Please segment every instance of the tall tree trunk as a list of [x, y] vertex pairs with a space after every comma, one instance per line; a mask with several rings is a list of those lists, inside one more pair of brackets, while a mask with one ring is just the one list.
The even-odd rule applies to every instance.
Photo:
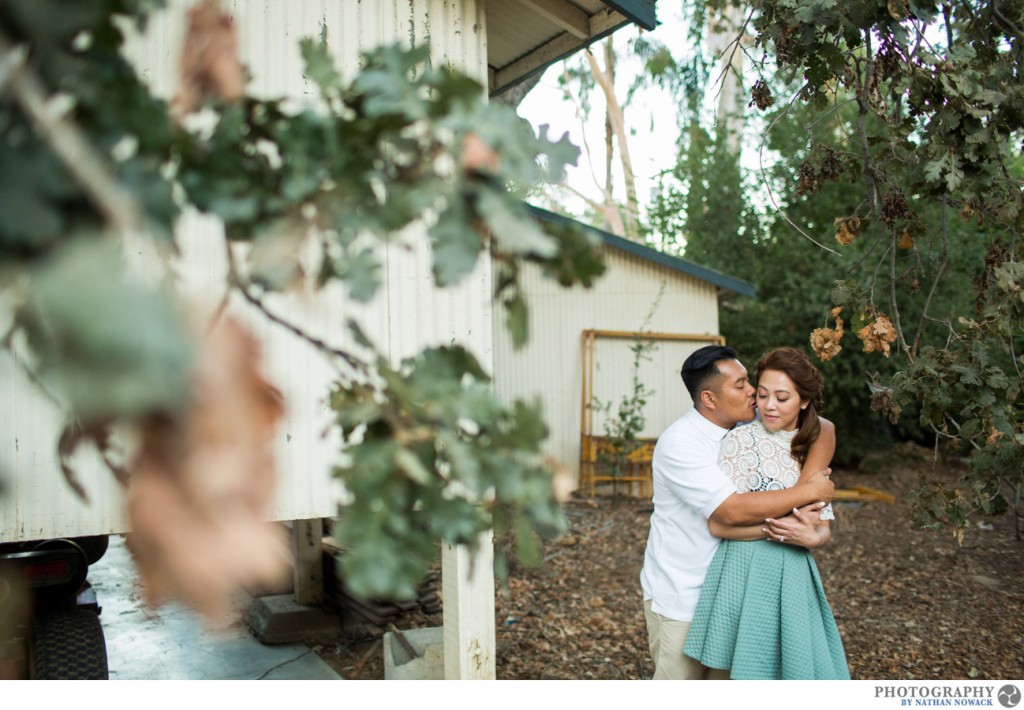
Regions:
[[715, 75], [715, 86], [719, 91], [716, 110], [718, 135], [724, 139], [729, 150], [734, 155], [739, 152], [744, 123], [745, 101], [742, 78], [743, 74], [744, 56], [741, 45], [747, 38], [740, 33], [744, 32], [744, 8], [737, 4], [730, 3], [722, 8], [711, 21], [706, 41], [709, 50], [718, 60], [718, 69]]
[[[638, 231], [638, 223], [639, 207], [634, 174], [628, 144], [622, 107], [615, 94], [613, 81], [614, 63], [614, 51], [611, 45], [611, 40], [607, 38], [606, 53], [608, 60], [608, 70], [602, 70], [592, 52], [588, 50], [585, 55], [592, 73], [606, 100], [606, 121], [610, 123], [617, 147], [624, 178], [626, 193], [626, 206], [623, 221], [624, 231], [621, 235], [630, 238], [636, 238]], [[606, 197], [611, 194], [611, 190], [606, 188]]]

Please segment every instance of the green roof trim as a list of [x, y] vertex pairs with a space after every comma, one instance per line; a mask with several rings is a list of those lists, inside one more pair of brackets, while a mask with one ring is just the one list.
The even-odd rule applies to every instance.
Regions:
[[656, 264], [704, 281], [742, 296], [754, 297], [756, 293], [754, 286], [746, 282], [687, 260], [665, 254], [645, 245], [623, 238], [606, 231], [584, 224], [573, 219], [532, 205], [526, 204], [528, 210], [539, 220], [551, 223], [575, 223], [598, 235], [604, 244]]
[[630, 19], [634, 23], [647, 30], [652, 30], [656, 28], [657, 24], [655, 4], [656, 0], [627, 0], [609, 1], [605, 0], [605, 5]]

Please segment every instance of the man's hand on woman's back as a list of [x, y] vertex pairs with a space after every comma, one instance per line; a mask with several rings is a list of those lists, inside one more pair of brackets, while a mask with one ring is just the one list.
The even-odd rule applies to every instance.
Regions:
[[825, 503], [830, 503], [834, 495], [835, 485], [830, 479], [831, 469], [827, 468], [810, 474], [804, 482], [798, 485], [805, 487], [810, 499]]

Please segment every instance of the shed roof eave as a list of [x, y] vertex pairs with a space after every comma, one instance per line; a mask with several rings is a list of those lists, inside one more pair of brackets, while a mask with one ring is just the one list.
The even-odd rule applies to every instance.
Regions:
[[757, 294], [754, 286], [746, 282], [687, 260], [665, 254], [647, 246], [582, 223], [577, 220], [528, 204], [528, 208], [538, 220], [554, 223], [574, 222], [599, 236], [604, 244], [619, 250], [711, 284], [718, 287], [719, 300], [723, 296], [723, 291], [742, 296], [753, 297]]
[[652, 30], [656, 28], [657, 24], [655, 5], [656, 0], [603, 0], [604, 4], [628, 18], [634, 23], [646, 30]]

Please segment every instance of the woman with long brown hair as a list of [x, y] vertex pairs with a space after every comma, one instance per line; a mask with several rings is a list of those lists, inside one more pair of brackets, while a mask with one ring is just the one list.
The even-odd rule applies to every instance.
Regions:
[[[765, 526], [732, 527], [710, 520], [710, 533], [723, 539], [707, 573], [683, 652], [711, 668], [728, 669], [733, 679], [850, 679], [841, 639], [810, 550], [824, 546], [830, 539], [831, 506], [824, 507], [817, 522], [795, 510], [792, 519], [767, 521]], [[830, 461], [809, 461], [809, 448], [826, 430], [833, 440], [825, 454], [830, 460], [834, 450], [834, 425], [819, 416], [824, 385], [821, 375], [804, 354], [794, 348], [778, 348], [765, 354], [756, 365], [758, 419], [730, 430], [723, 442], [719, 463], [741, 493], [789, 488], [797, 483], [801, 474], [823, 469]]]

